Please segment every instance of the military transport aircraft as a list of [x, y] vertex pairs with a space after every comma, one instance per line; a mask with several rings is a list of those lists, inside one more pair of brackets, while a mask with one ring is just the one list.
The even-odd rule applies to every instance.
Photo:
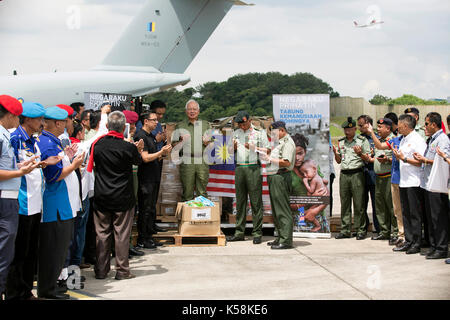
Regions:
[[155, 93], [169, 88], [188, 83], [191, 79], [184, 72], [233, 5], [250, 5], [242, 1], [221, 0], [149, 0], [130, 24], [101, 63], [90, 70], [79, 72], [58, 72], [28, 75], [15, 75], [0, 77], [0, 88], [1, 94], [7, 94], [28, 101], [35, 101], [47, 106], [59, 104], [69, 104], [75, 101], [83, 101], [85, 92], [97, 92], [130, 94], [135, 97]]

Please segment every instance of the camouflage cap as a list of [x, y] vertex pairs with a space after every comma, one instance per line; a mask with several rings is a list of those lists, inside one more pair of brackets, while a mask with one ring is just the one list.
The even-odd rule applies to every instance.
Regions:
[[342, 128], [352, 128], [356, 127], [356, 121], [351, 118], [353, 117], [348, 117], [346, 123], [345, 121], [342, 125]]
[[237, 124], [238, 123], [246, 122], [250, 117], [249, 113], [246, 111], [239, 111], [235, 117], [234, 120]]
[[418, 115], [419, 115], [419, 111], [418, 109], [414, 107], [410, 107], [410, 108], [405, 109], [404, 113], [406, 114], [410, 113], [414, 113]]

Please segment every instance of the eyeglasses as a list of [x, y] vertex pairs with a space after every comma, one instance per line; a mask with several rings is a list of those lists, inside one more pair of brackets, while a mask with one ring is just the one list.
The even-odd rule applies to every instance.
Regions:
[[150, 119], [152, 118], [146, 120], [153, 121], [157, 121], [157, 119]]

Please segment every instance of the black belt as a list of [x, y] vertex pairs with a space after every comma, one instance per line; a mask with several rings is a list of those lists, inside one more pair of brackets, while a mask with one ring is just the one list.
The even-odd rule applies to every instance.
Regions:
[[285, 168], [281, 169], [279, 169], [276, 174], [280, 174], [289, 172], [289, 170]]
[[352, 174], [360, 172], [363, 172], [364, 170], [364, 169], [362, 166], [361, 168], [355, 169], [341, 170], [341, 173], [346, 174]]

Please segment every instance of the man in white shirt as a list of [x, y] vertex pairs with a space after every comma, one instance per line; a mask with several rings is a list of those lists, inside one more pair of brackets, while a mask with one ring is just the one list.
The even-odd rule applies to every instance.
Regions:
[[[442, 131], [442, 120], [440, 114], [435, 112], [429, 112], [425, 119], [425, 134], [429, 137], [427, 140], [427, 147], [424, 156], [417, 154], [414, 155], [415, 159], [421, 162], [422, 166], [422, 171], [421, 188], [424, 189], [425, 199], [425, 211], [427, 218], [430, 237], [430, 243], [431, 247], [429, 251], [425, 253], [427, 259], [443, 259], [447, 258], [448, 252], [448, 237], [449, 215], [448, 217], [449, 207], [448, 192], [444, 193], [430, 191], [430, 176], [433, 165], [440, 165], [433, 162], [436, 158], [436, 148], [438, 147], [448, 153], [450, 153], [450, 141], [446, 134]], [[439, 173], [448, 169], [448, 165], [443, 163], [443, 167], [439, 167]]]
[[426, 144], [422, 137], [415, 131], [416, 122], [415, 118], [408, 114], [404, 114], [399, 117], [398, 130], [404, 137], [401, 142], [398, 149], [394, 148], [393, 153], [400, 163], [400, 194], [405, 235], [405, 241], [404, 245], [393, 249], [393, 251], [404, 251], [408, 254], [420, 253], [422, 229], [422, 217], [423, 213], [418, 210], [421, 206], [420, 202], [422, 191], [420, 187], [421, 181], [421, 162], [415, 159], [414, 154], [424, 155], [426, 148]]

